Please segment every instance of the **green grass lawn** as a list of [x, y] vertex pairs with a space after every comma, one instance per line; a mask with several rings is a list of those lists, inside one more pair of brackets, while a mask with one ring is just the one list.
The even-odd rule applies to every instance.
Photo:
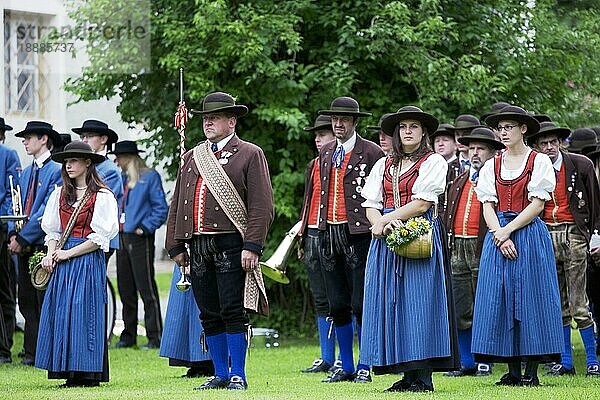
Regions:
[[[351, 383], [325, 384], [320, 382], [324, 374], [302, 374], [297, 371], [309, 365], [319, 350], [314, 342], [307, 343], [283, 339], [280, 349], [252, 348], [248, 356], [247, 370], [249, 389], [246, 393], [222, 391], [200, 392], [191, 390], [204, 380], [179, 377], [185, 372], [184, 368], [169, 367], [166, 359], [158, 357], [158, 351], [131, 349], [110, 349], [110, 382], [98, 388], [73, 388], [65, 389], [57, 387], [65, 381], [47, 379], [45, 371], [23, 366], [17, 363], [0, 366], [0, 399], [90, 399], [190, 399], [352, 399], [400, 398], [407, 399], [536, 399], [600, 399], [600, 378], [585, 378], [581, 341], [575, 340], [578, 375], [574, 377], [554, 378], [542, 377], [544, 386], [539, 388], [499, 388], [493, 384], [507, 369], [502, 365], [496, 366], [493, 377], [477, 378], [447, 378], [438, 373], [434, 375], [435, 392], [428, 394], [407, 394], [381, 393], [399, 377], [395, 376], [375, 376], [372, 384], [355, 384]], [[22, 345], [22, 334], [18, 334], [14, 349], [20, 349]]]

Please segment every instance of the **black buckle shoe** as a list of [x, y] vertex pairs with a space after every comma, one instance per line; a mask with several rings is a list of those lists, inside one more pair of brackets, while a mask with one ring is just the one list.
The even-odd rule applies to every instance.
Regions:
[[313, 373], [328, 372], [332, 366], [324, 360], [322, 359], [316, 359], [315, 361], [314, 359], [312, 366], [308, 368], [301, 370], [302, 373]]
[[434, 391], [433, 385], [429, 385], [423, 382], [419, 379], [417, 379], [417, 380], [413, 382], [407, 390], [407, 391], [412, 392], [430, 392]]
[[230, 378], [229, 384], [227, 385], [227, 389], [230, 390], [246, 390], [247, 388], [247, 382], [244, 381], [240, 376], [234, 375]]
[[[186, 373], [186, 374], [182, 375], [182, 378], [190, 378], [209, 377], [215, 374], [213, 363], [209, 361], [205, 365], [190, 367]], [[205, 364], [205, 362], [202, 363]]]
[[586, 376], [594, 376], [592, 377], [600, 376], [600, 367], [598, 364], [588, 365]]
[[510, 374], [511, 373], [506, 373], [501, 377], [499, 381], [495, 383], [496, 385], [503, 386], [519, 386], [521, 381], [521, 377], [516, 377]]
[[521, 386], [528, 387], [534, 387], [541, 386], [539, 380], [538, 376], [533, 376], [525, 375], [521, 377], [519, 385]]
[[384, 392], [403, 392], [408, 390], [411, 386], [411, 382], [405, 379], [403, 379], [394, 383], [391, 387], [387, 388]]
[[332, 374], [337, 370], [342, 368], [342, 364], [341, 360], [336, 360], [332, 366], [331, 366], [327, 372], [332, 373]]
[[347, 381], [354, 381], [355, 375], [354, 373], [347, 372], [342, 369], [338, 369], [330, 376], [322, 381], [322, 382], [327, 383], [333, 383]]
[[194, 388], [194, 390], [202, 390], [219, 389], [223, 389], [227, 388], [229, 384], [229, 380], [228, 379], [224, 379], [217, 376], [213, 376], [209, 378], [203, 383], [203, 384], [198, 387]]
[[475, 376], [479, 377], [490, 376], [492, 373], [492, 368], [491, 364], [479, 363], [477, 366], [477, 371], [475, 375]]
[[466, 368], [462, 367], [458, 370], [454, 371], [449, 371], [443, 374], [444, 376], [451, 377], [452, 377], [475, 376], [477, 372], [477, 368]]
[[561, 364], [556, 364], [544, 375], [547, 376], [558, 376], [571, 375], [575, 375], [575, 367], [568, 369], [563, 365]]
[[116, 348], [131, 348], [135, 346], [135, 343], [130, 343], [123, 341], [119, 341], [113, 346]]
[[356, 373], [355, 377], [353, 381], [355, 383], [368, 383], [372, 382], [370, 371], [365, 369], [361, 369], [356, 372]]

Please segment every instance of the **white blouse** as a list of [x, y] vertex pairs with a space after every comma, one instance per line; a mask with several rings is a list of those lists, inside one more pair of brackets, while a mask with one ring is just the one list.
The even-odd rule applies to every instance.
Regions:
[[[92, 219], [90, 225], [92, 232], [86, 238], [99, 246], [103, 251], [108, 252], [110, 240], [117, 235], [119, 230], [118, 211], [117, 203], [113, 193], [106, 189], [101, 189], [97, 194]], [[61, 187], [57, 187], [50, 196], [45, 208], [41, 224], [42, 230], [46, 233], [45, 244], [47, 245], [50, 240], [60, 240], [62, 231], [59, 212]]]
[[[550, 192], [554, 191], [556, 184], [556, 179], [553, 166], [551, 160], [546, 154], [538, 153], [535, 158], [531, 178], [527, 186], [529, 202], [534, 196], [545, 201], [550, 200]], [[475, 189], [479, 201], [483, 203], [487, 201], [491, 202], [498, 203], [498, 199], [496, 191], [496, 181], [494, 167], [494, 157], [486, 162], [480, 171], [477, 185]], [[529, 149], [522, 162], [519, 168], [511, 170], [505, 167], [504, 162], [504, 152], [502, 156], [501, 178], [505, 180], [511, 180], [520, 176], [525, 168], [531, 149]]]
[[[431, 154], [420, 166], [418, 176], [415, 181], [412, 190], [411, 200], [419, 199], [437, 204], [439, 195], [443, 193], [445, 189], [448, 164], [444, 158], [438, 154]], [[386, 157], [383, 157], [375, 163], [371, 171], [361, 192], [366, 201], [362, 203], [362, 207], [383, 210], [383, 196], [384, 188], [383, 183], [386, 161]], [[401, 176], [413, 166], [411, 165], [400, 171]]]

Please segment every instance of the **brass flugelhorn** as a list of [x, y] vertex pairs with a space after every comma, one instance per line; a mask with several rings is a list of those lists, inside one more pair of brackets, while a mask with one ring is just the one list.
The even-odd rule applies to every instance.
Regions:
[[298, 221], [285, 235], [285, 236], [271, 257], [266, 262], [260, 262], [261, 269], [264, 275], [273, 280], [279, 283], [285, 284], [289, 284], [289, 278], [285, 275], [286, 269], [286, 263], [298, 238], [298, 233], [302, 225], [302, 221]]
[[187, 292], [191, 287], [191, 283], [187, 274], [185, 274], [185, 267], [181, 265], [179, 265], [179, 269], [181, 273], [180, 279], [176, 283], [176, 287], [179, 291], [183, 292]]
[[22, 215], [23, 210], [21, 196], [21, 188], [19, 184], [15, 185], [13, 181], [13, 175], [8, 176], [9, 181], [12, 204], [12, 215], [1, 216], [0, 218], [1, 222], [14, 221], [15, 225], [14, 229], [17, 232], [21, 231], [27, 219], [28, 215]]

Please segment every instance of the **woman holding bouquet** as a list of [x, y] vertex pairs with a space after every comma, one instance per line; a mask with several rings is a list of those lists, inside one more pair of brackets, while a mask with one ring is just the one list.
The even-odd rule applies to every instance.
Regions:
[[[433, 391], [432, 372], [454, 370], [460, 368], [450, 279], [436, 207], [439, 195], [445, 190], [447, 163], [443, 157], [432, 152], [427, 136], [436, 130], [438, 123], [436, 118], [416, 107], [406, 106], [384, 119], [381, 124], [382, 131], [393, 136], [393, 155], [379, 160], [373, 167], [361, 194], [367, 200], [363, 203], [372, 226], [372, 239], [366, 267], [363, 324], [361, 347], [361, 363], [373, 366], [374, 373], [404, 373], [404, 378], [391, 386], [387, 391]], [[395, 227], [402, 227], [407, 234], [412, 227], [425, 223], [432, 231], [432, 257], [417, 259], [399, 256], [388, 248], [385, 236], [390, 234]], [[420, 218], [407, 223], [412, 218]]]
[[[478, 362], [507, 362], [510, 370], [496, 384], [514, 386], [539, 386], [537, 369], [540, 362], [560, 362], [560, 353], [564, 347], [560, 298], [553, 246], [547, 227], [539, 217], [556, 186], [555, 172], [551, 160], [547, 155], [535, 152], [525, 145], [523, 137], [537, 133], [540, 127], [538, 122], [521, 107], [510, 106], [503, 108], [501, 112], [487, 118], [486, 122], [498, 132], [507, 150], [501, 155], [487, 161], [481, 169], [476, 190], [489, 231], [484, 239], [474, 308], [472, 350]], [[521, 370], [522, 361], [528, 362], [523, 375]]]
[[[47, 288], [41, 314], [35, 366], [47, 370], [49, 379], [66, 379], [66, 386], [98, 386], [100, 382], [108, 382], [108, 357], [105, 334], [106, 278], [106, 267], [104, 253], [109, 250], [109, 242], [118, 232], [117, 204], [114, 195], [108, 190], [96, 171], [95, 165], [105, 160], [104, 156], [93, 153], [89, 145], [79, 141], [75, 141], [65, 146], [64, 151], [53, 155], [53, 160], [62, 163], [62, 173], [63, 186], [56, 188], [50, 196], [40, 225], [46, 234], [47, 255], [42, 259], [42, 267], [52, 273]], [[76, 210], [80, 211], [74, 220], [73, 228], [62, 249], [57, 249], [57, 244]]]

